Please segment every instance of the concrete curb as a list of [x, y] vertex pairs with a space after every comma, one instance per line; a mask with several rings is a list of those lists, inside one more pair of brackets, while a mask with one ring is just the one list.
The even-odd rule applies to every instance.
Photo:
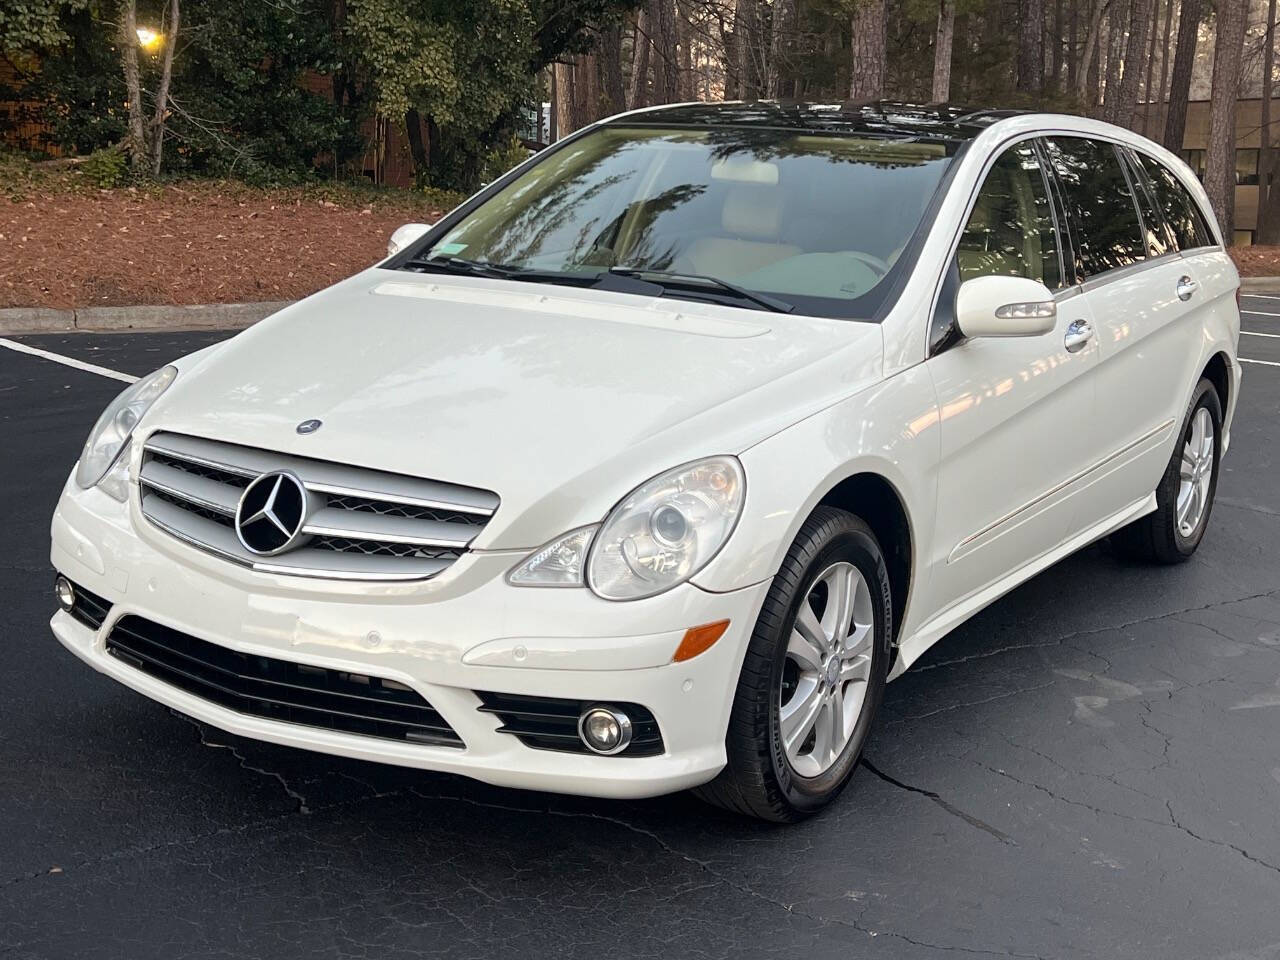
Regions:
[[1280, 294], [1280, 277], [1249, 277], [1241, 279], [1241, 293], [1246, 294]]
[[118, 307], [92, 307], [72, 309], [30, 308], [0, 308], [0, 335], [69, 332], [112, 332], [171, 331], [245, 328], [288, 305], [292, 301], [271, 301], [267, 302], [175, 306], [163, 305]]

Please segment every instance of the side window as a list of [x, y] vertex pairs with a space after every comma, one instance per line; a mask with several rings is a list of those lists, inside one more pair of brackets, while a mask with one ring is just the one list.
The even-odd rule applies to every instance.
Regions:
[[1006, 275], [1027, 277], [1042, 282], [1052, 290], [1062, 285], [1058, 239], [1043, 171], [1032, 143], [1028, 141], [1009, 148], [996, 160], [980, 190], [960, 241], [956, 257], [961, 281], [984, 275]]
[[1178, 249], [1185, 250], [1213, 244], [1212, 236], [1195, 201], [1173, 172], [1154, 159], [1142, 153], [1137, 153], [1138, 158], [1150, 182], [1155, 200], [1171, 229]]
[[1121, 150], [1125, 157], [1125, 164], [1137, 202], [1143, 226], [1148, 257], [1157, 257], [1176, 249], [1162, 214], [1156, 207], [1147, 176], [1138, 165], [1132, 153], [1127, 150]]
[[1117, 152], [1111, 143], [1080, 138], [1058, 137], [1047, 140], [1072, 229], [1079, 269], [1086, 278], [1142, 260], [1146, 255], [1146, 245], [1136, 206]]

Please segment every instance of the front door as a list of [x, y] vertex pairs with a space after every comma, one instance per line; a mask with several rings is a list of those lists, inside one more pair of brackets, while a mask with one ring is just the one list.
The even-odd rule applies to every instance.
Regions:
[[1099, 361], [1096, 337], [1068, 350], [1070, 325], [1080, 318], [1078, 290], [1063, 268], [1057, 225], [1038, 151], [1031, 140], [1009, 147], [990, 168], [976, 199], [955, 255], [959, 282], [990, 274], [1025, 276], [1045, 283], [1060, 301], [1057, 328], [1041, 336], [972, 339], [938, 347], [926, 362], [938, 394], [940, 450], [936, 531], [931, 550], [930, 609], [942, 610], [969, 599], [1062, 543], [1071, 532], [1070, 482], [1095, 458], [1092, 424], [1095, 414], [1093, 371]]

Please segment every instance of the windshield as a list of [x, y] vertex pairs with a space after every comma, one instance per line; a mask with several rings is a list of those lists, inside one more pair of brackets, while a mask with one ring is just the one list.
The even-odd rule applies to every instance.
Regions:
[[[672, 129], [610, 126], [599, 129], [549, 155], [466, 215], [416, 258], [448, 258], [538, 272], [540, 280], [554, 282], [556, 273], [580, 281], [593, 275], [639, 271], [712, 279], [780, 301], [798, 312], [837, 317], [870, 317], [883, 299], [887, 283], [955, 151], [955, 143], [917, 139], [835, 136], [771, 128]], [[685, 288], [671, 295], [697, 296]]]

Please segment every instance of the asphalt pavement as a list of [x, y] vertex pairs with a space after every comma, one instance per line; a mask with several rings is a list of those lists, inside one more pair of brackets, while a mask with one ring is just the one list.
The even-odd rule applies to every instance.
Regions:
[[[351, 761], [246, 741], [179, 716], [88, 669], [52, 639], [48, 522], [63, 481], [90, 426], [121, 381], [0, 343], [0, 500], [6, 504], [0, 593], [0, 956], [20, 958], [572, 958], [877, 958], [1008, 957], [1191, 960], [1280, 960], [1280, 308], [1280, 297], [1246, 297], [1245, 382], [1209, 532], [1193, 562], [1161, 570], [1123, 563], [1098, 544], [1047, 571], [955, 631], [890, 688], [864, 763], [837, 804], [798, 827], [767, 826], [720, 813], [684, 795], [643, 802], [607, 802], [503, 790], [461, 779]], [[139, 375], [226, 334], [31, 335], [11, 341], [120, 374]]]

